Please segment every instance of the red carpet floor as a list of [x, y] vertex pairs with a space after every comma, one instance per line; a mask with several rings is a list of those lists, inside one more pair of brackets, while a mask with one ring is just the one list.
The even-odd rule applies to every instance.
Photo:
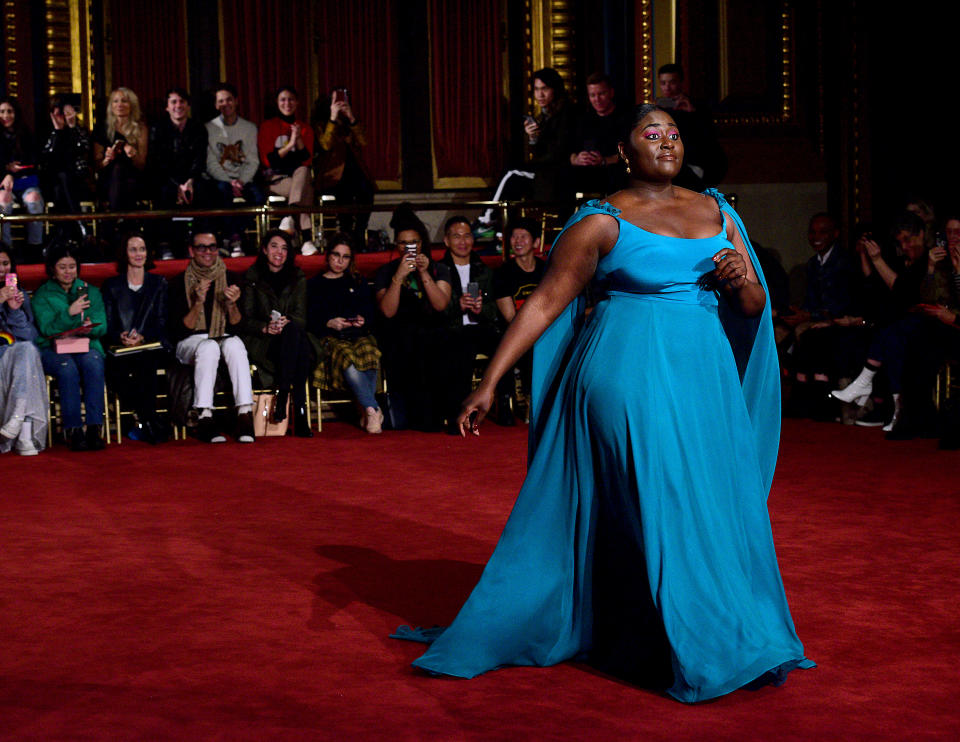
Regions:
[[0, 483], [0, 739], [25, 740], [924, 740], [960, 738], [960, 691], [958, 687], [960, 574], [960, 453], [937, 452], [933, 441], [887, 443], [878, 431], [788, 420], [770, 506], [783, 575], [798, 631], [818, 669], [794, 672], [782, 688], [740, 692], [693, 708], [605, 677], [579, 665], [502, 670], [470, 681], [429, 678], [409, 668], [421, 646], [387, 638], [396, 625], [448, 623], [473, 584], [501, 529], [523, 476], [526, 430], [486, 426], [479, 441], [404, 432], [367, 437], [344, 424], [331, 424], [313, 441], [265, 439], [252, 446], [173, 443], [155, 449], [130, 441], [98, 454], [72, 454], [60, 447], [31, 460], [5, 455]]

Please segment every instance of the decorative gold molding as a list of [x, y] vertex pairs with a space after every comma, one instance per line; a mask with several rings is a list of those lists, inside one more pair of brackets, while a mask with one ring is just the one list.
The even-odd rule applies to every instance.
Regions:
[[[714, 114], [718, 124], [736, 126], [768, 124], [778, 125], [794, 123], [796, 114], [794, 79], [795, 55], [795, 32], [793, 0], [781, 0], [778, 25], [780, 58], [779, 63], [779, 75], [780, 81], [778, 103], [775, 111], [763, 111], [752, 113], [725, 113], [718, 111]], [[731, 89], [731, 78], [727, 54], [729, 46], [735, 39], [728, 23], [727, 0], [719, 0], [718, 7], [719, 80], [719, 98], [722, 102]]]
[[[637, 101], [644, 103], [651, 103], [655, 101], [656, 73], [656, 67], [654, 57], [654, 9], [652, 0], [641, 0], [636, 5], [635, 34], [636, 84]], [[675, 16], [667, 22], [675, 24]]]
[[[576, 30], [574, 0], [525, 0], [524, 26], [525, 45], [524, 73], [528, 81], [536, 70], [546, 67], [553, 67], [560, 75], [570, 92], [574, 89], [576, 57]], [[531, 81], [527, 89], [526, 104], [527, 110], [534, 110]]]
[[93, 81], [94, 77], [93, 66], [90, 0], [45, 0], [46, 48], [47, 67], [46, 72], [47, 91], [49, 95], [67, 92], [80, 93], [82, 110], [78, 112], [81, 122], [89, 124], [92, 120], [94, 99]]
[[19, 87], [16, 63], [17, 42], [16, 37], [16, 0], [4, 0], [3, 7], [4, 44], [6, 57], [4, 61], [6, 69], [6, 93], [11, 96], [17, 96]]

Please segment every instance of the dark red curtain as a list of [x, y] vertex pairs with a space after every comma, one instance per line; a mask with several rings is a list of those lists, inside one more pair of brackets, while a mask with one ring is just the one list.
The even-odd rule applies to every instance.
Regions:
[[361, 3], [348, 3], [329, 0], [315, 4], [319, 77], [319, 95], [328, 94], [335, 85], [348, 88], [354, 114], [364, 123], [368, 144], [363, 154], [366, 165], [376, 179], [396, 181], [400, 179], [400, 105], [398, 88], [396, 56], [397, 52], [393, 0], [366, 0]]
[[258, 124], [276, 112], [271, 110], [275, 104], [274, 93], [279, 85], [292, 85], [299, 93], [298, 112], [308, 121], [312, 103], [311, 92], [308, 88], [309, 68], [312, 45], [309, 19], [313, 4], [307, 0], [286, 0], [282, 3], [264, 2], [260, 0], [221, 0], [223, 31], [222, 45], [226, 79], [237, 87], [240, 97], [240, 112], [242, 116]]
[[501, 3], [497, 0], [430, 0], [432, 104], [434, 153], [439, 177], [498, 177], [503, 166], [506, 128], [502, 70]]
[[112, 69], [112, 84], [114, 88], [122, 86], [130, 88], [138, 96], [143, 112], [153, 120], [165, 109], [164, 92], [170, 87], [176, 85], [188, 87], [187, 54], [184, 8], [183, 0], [151, 0], [145, 3], [110, 2]]

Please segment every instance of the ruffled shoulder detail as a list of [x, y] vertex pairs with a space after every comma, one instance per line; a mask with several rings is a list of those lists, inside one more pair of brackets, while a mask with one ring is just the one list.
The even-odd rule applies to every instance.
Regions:
[[703, 191], [704, 195], [712, 196], [717, 202], [719, 207], [722, 208], [729, 205], [725, 198], [724, 194], [715, 188], [708, 188]]
[[[582, 204], [577, 211], [582, 211], [587, 210], [605, 213], [614, 217], [618, 217], [622, 211], [611, 204], [607, 202], [602, 202], [598, 199], [592, 199]], [[587, 215], [585, 212], [583, 216]]]

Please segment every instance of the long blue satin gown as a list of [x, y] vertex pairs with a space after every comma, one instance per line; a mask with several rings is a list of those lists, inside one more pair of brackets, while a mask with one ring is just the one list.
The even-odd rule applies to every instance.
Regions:
[[[698, 279], [713, 269], [712, 255], [730, 245], [723, 228], [711, 239], [684, 239], [653, 234], [623, 220], [612, 205], [593, 201], [578, 209], [566, 227], [596, 213], [617, 220], [621, 234], [612, 250], [599, 261], [596, 278], [602, 297], [588, 317], [578, 299], [549, 327], [536, 346], [528, 473], [503, 534], [475, 589], [454, 621], [413, 665], [434, 673], [468, 678], [507, 665], [549, 665], [573, 658], [591, 660], [602, 654], [615, 673], [643, 680], [657, 665], [667, 693], [686, 703], [710, 699], [767, 677], [777, 683], [794, 667], [812, 667], [794, 630], [778, 568], [766, 503], [779, 444], [779, 376], [768, 303], [759, 319], [740, 318], [715, 292], [698, 286]], [[743, 224], [718, 192], [713, 191], [725, 224], [733, 219], [763, 282]]]

